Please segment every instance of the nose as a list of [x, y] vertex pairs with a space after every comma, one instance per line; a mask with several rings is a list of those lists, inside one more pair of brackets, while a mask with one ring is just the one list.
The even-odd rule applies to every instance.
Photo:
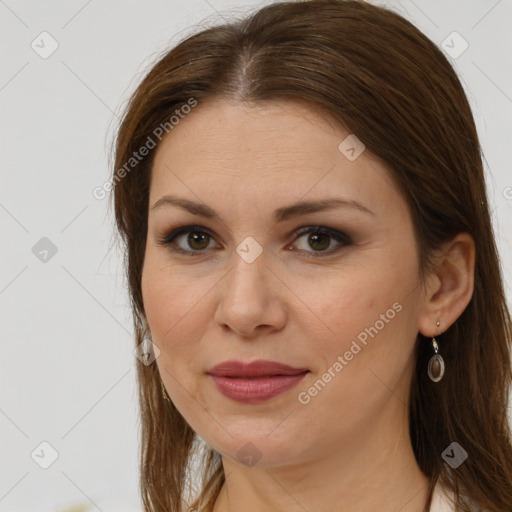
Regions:
[[285, 305], [285, 294], [287, 289], [283, 282], [269, 266], [265, 251], [254, 259], [245, 257], [243, 253], [234, 252], [233, 266], [219, 285], [221, 289], [219, 302], [214, 317], [218, 325], [225, 330], [230, 330], [243, 337], [250, 338], [281, 330], [286, 323], [287, 313]]

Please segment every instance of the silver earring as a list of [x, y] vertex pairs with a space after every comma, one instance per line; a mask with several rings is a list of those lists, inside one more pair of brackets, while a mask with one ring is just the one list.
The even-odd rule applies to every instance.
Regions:
[[[432, 343], [435, 353], [430, 359], [428, 365], [428, 374], [430, 378], [433, 382], [439, 382], [442, 378], [444, 374], [445, 368], [445, 364], [442, 356], [438, 354], [439, 346], [434, 336], [432, 339]], [[438, 320], [436, 323], [439, 328], [440, 323]]]

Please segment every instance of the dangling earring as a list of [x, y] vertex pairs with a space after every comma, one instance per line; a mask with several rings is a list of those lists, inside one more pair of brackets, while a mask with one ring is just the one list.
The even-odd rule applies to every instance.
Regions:
[[163, 384], [163, 382], [160, 378], [162, 392], [163, 398], [169, 402], [170, 402], [169, 398], [166, 392], [165, 388]]
[[[445, 364], [442, 356], [438, 354], [438, 344], [434, 336], [432, 339], [432, 343], [435, 353], [430, 359], [428, 365], [428, 374], [430, 378], [433, 382], [437, 382], [441, 380], [444, 374], [445, 368]], [[437, 321], [438, 328], [441, 322]]]

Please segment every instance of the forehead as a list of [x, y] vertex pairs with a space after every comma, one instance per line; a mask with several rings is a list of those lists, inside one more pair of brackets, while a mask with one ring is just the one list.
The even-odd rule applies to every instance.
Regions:
[[343, 144], [353, 136], [342, 126], [312, 107], [292, 101], [275, 101], [262, 104], [252, 104], [223, 100], [215, 100], [198, 106], [176, 124], [158, 147], [153, 165], [150, 194], [151, 205], [164, 193], [178, 193], [189, 198], [218, 206], [232, 204], [240, 210], [244, 205], [287, 204], [302, 198], [315, 199], [338, 195], [371, 203], [377, 208], [387, 203], [386, 192], [396, 200], [397, 192], [392, 185], [387, 168], [365, 149], [355, 160], [347, 158]]
[[[254, 159], [270, 156], [279, 163], [280, 158], [311, 159], [317, 158], [326, 150], [337, 151], [337, 144], [332, 144], [347, 131], [340, 127], [334, 128], [334, 123], [311, 108], [297, 102], [285, 101], [275, 101], [255, 104], [221, 100], [214, 100], [198, 106], [180, 121], [164, 139], [157, 151], [159, 154], [172, 151], [176, 155], [187, 153], [189, 159], [196, 160], [206, 157], [221, 160], [232, 160], [232, 171], [239, 169], [243, 171], [248, 158]], [[325, 139], [328, 132], [332, 137]]]

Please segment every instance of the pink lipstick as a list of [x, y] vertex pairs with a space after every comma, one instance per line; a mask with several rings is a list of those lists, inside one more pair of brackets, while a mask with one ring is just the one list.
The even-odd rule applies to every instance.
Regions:
[[258, 403], [266, 401], [292, 388], [310, 371], [306, 368], [297, 368], [273, 361], [263, 360], [258, 360], [250, 363], [246, 363], [238, 361], [227, 361], [217, 365], [206, 373], [211, 376], [218, 390], [225, 396], [236, 401], [246, 403]]

